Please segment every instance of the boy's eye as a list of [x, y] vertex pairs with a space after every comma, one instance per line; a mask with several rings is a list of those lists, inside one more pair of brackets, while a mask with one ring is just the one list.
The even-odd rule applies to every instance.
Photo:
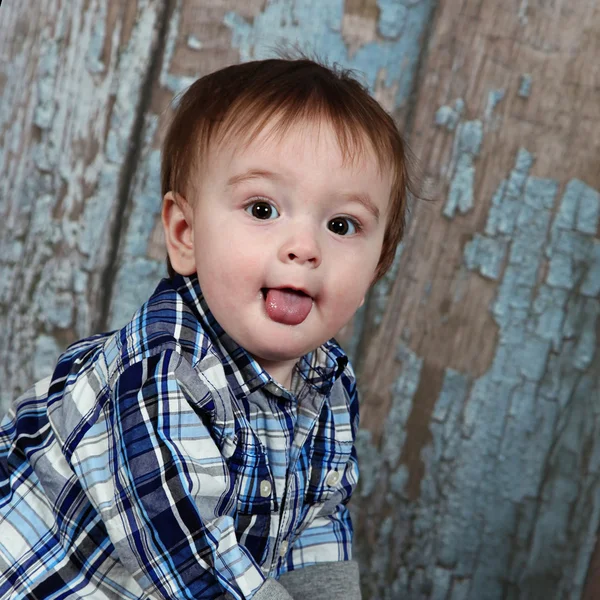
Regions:
[[262, 201], [256, 201], [247, 206], [245, 210], [249, 213], [254, 217], [261, 220], [267, 220], [277, 218], [279, 214], [276, 208], [268, 202], [260, 200]]
[[329, 221], [328, 228], [333, 232], [337, 234], [343, 236], [356, 234], [360, 227], [357, 222], [352, 219], [345, 217], [337, 217]]

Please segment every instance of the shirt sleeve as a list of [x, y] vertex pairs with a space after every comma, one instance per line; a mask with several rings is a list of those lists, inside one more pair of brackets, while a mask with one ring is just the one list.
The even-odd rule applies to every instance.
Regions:
[[226, 592], [237, 600], [269, 598], [270, 585], [251, 555], [236, 539], [235, 524], [236, 497], [233, 479], [208, 426], [214, 401], [207, 385], [203, 384], [201, 376], [177, 353], [169, 350], [130, 366], [117, 378], [95, 424], [81, 440], [73, 457], [73, 463], [90, 499], [100, 513], [121, 562], [147, 593], [164, 599], [179, 598], [214, 599]]

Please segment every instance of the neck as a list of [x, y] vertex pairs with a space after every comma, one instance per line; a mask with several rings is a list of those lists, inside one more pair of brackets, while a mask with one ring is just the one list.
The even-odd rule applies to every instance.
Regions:
[[268, 374], [280, 385], [288, 390], [291, 390], [291, 383], [293, 370], [297, 362], [297, 359], [282, 362], [280, 361], [269, 361], [252, 356]]

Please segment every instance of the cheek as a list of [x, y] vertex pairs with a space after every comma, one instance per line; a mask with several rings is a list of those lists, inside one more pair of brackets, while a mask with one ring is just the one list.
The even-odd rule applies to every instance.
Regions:
[[331, 292], [329, 298], [329, 309], [331, 314], [331, 318], [344, 324], [351, 318], [359, 307], [369, 286], [367, 274], [361, 274], [346, 272], [344, 276], [336, 277], [336, 281], [332, 282]]
[[346, 262], [346, 268], [336, 270], [334, 281], [331, 281], [330, 294], [330, 304], [331, 318], [340, 321], [348, 322], [361, 305], [371, 286], [375, 273], [379, 257], [379, 253], [375, 251], [368, 251]]
[[198, 250], [199, 258], [199, 264], [203, 265], [203, 273], [207, 274], [210, 279], [220, 287], [239, 289], [240, 294], [243, 290], [240, 288], [246, 284], [252, 284], [259, 278], [264, 270], [260, 250], [255, 244], [248, 243], [230, 236], [223, 236], [219, 239], [215, 239]]

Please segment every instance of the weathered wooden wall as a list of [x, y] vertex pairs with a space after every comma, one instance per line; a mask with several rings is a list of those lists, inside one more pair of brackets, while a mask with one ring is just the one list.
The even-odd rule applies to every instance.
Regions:
[[265, 56], [283, 40], [358, 70], [405, 130], [435, 201], [415, 204], [408, 233], [391, 274], [376, 289], [344, 338], [358, 367], [362, 392], [361, 487], [353, 506], [365, 598], [460, 600], [568, 598], [600, 598], [600, 550], [594, 555], [600, 516], [600, 149], [600, 9], [594, 0], [513, 0], [252, 0], [242, 3], [231, 0], [3, 0], [0, 13], [0, 407], [49, 370], [62, 348], [77, 338], [123, 324], [165, 273], [160, 221], [159, 149], [168, 102], [198, 76], [232, 62]]

